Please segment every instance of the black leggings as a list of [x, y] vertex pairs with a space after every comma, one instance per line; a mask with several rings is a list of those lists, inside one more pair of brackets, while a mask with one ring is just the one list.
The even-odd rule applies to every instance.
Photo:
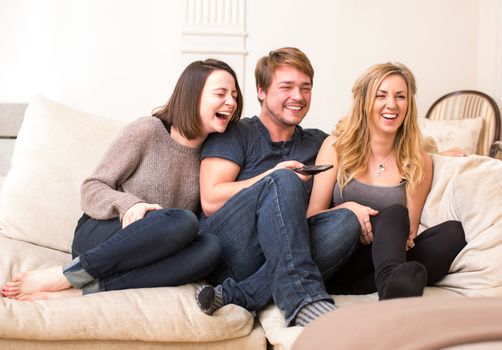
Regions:
[[339, 294], [367, 294], [377, 291], [377, 286], [381, 287], [394, 267], [406, 261], [416, 261], [424, 265], [427, 271], [427, 285], [433, 285], [443, 278], [448, 272], [453, 260], [466, 244], [464, 231], [460, 221], [447, 221], [423, 231], [420, 235], [415, 238], [415, 245], [411, 250], [405, 251], [406, 242], [409, 234], [409, 217], [407, 208], [402, 205], [394, 205], [383, 210], [376, 216], [371, 217], [374, 238], [372, 244], [368, 245], [360, 244], [348, 261], [335, 276], [326, 282], [326, 287], [330, 293]]

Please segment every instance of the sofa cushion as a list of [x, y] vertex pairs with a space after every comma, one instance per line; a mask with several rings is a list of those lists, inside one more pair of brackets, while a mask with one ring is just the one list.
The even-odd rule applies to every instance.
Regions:
[[81, 112], [49, 100], [41, 96], [35, 96], [26, 110], [25, 117], [16, 141], [12, 159], [12, 166], [4, 181], [0, 195], [0, 225], [10, 237], [43, 246], [69, 252], [76, 223], [81, 214], [80, 201], [80, 186], [85, 177], [90, 176], [108, 145], [124, 123]]
[[[228, 305], [220, 309], [211, 317], [201, 312], [195, 301], [195, 283], [176, 287], [133, 289], [90, 294], [80, 297], [52, 300], [41, 300], [34, 302], [23, 302], [0, 297], [0, 320], [7, 320], [0, 327], [0, 339], [55, 340], [132, 340], [162, 342], [185, 342], [189, 343], [214, 342], [245, 337], [257, 330], [253, 329], [254, 319], [252, 315], [242, 308], [234, 305]], [[0, 284], [3, 285], [14, 273], [57, 265], [70, 261], [71, 257], [66, 253], [7, 238], [0, 233], [0, 245], [2, 249], [0, 256]], [[265, 338], [259, 329], [260, 336], [253, 339], [254, 348], [265, 348]]]
[[459, 147], [463, 149], [467, 155], [476, 154], [477, 147], [481, 130], [483, 126], [484, 121], [483, 117], [479, 117], [475, 118], [454, 120], [432, 120], [424, 118], [418, 118], [419, 125], [423, 135], [426, 137], [431, 137], [437, 143], [438, 152], [442, 152], [451, 149]]
[[474, 155], [467, 157], [449, 157], [433, 155], [434, 171], [433, 183], [422, 214], [420, 231], [447, 220], [457, 220], [461, 221], [465, 231], [467, 244], [454, 260], [450, 268], [450, 273], [436, 285], [442, 288], [446, 288], [466, 296], [502, 296], [502, 244], [502, 212], [501, 208], [502, 198], [502, 192], [500, 188], [500, 182], [502, 178], [502, 161], [487, 157]]

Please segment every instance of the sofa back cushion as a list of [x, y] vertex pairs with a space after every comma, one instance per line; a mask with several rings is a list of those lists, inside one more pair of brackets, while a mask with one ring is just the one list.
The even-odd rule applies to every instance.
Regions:
[[83, 180], [91, 174], [106, 149], [124, 123], [119, 121], [103, 118], [69, 108], [40, 96], [35, 96], [26, 110], [25, 117], [17, 138], [12, 158], [11, 167], [4, 181], [0, 195], [0, 225], [4, 234], [12, 238], [63, 251], [69, 252], [77, 220], [82, 214], [80, 206], [80, 186]]
[[502, 296], [502, 212], [500, 204], [502, 203], [502, 192], [500, 188], [500, 180], [502, 176], [502, 161], [488, 157], [474, 155], [467, 157], [449, 157], [433, 155], [434, 175], [432, 187], [427, 198], [421, 219], [421, 231], [447, 220], [457, 220], [462, 223], [465, 233], [467, 244], [454, 260], [450, 268], [450, 273], [435, 285], [467, 296]]

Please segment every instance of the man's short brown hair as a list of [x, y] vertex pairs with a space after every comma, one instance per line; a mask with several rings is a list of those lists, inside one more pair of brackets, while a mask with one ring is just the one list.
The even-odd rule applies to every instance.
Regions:
[[273, 75], [278, 66], [283, 65], [291, 65], [308, 76], [313, 84], [314, 70], [307, 56], [302, 51], [297, 48], [291, 47], [286, 47], [271, 51], [270, 51], [268, 55], [261, 58], [257, 63], [255, 70], [255, 75], [256, 89], [260, 88], [266, 92], [271, 84]]

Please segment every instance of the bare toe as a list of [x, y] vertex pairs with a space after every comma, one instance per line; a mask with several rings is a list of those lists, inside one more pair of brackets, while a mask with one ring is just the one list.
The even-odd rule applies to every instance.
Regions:
[[5, 287], [19, 287], [21, 283], [20, 281], [10, 281], [5, 284]]
[[18, 296], [20, 292], [20, 291], [19, 287], [15, 288], [10, 288], [4, 287], [4, 289], [2, 289], [2, 296], [5, 297], [10, 298], [14, 298]]
[[20, 292], [20, 283], [18, 282], [9, 282], [5, 284], [5, 285], [2, 289], [1, 294], [2, 292], [2, 296], [10, 298], [16, 297]]

